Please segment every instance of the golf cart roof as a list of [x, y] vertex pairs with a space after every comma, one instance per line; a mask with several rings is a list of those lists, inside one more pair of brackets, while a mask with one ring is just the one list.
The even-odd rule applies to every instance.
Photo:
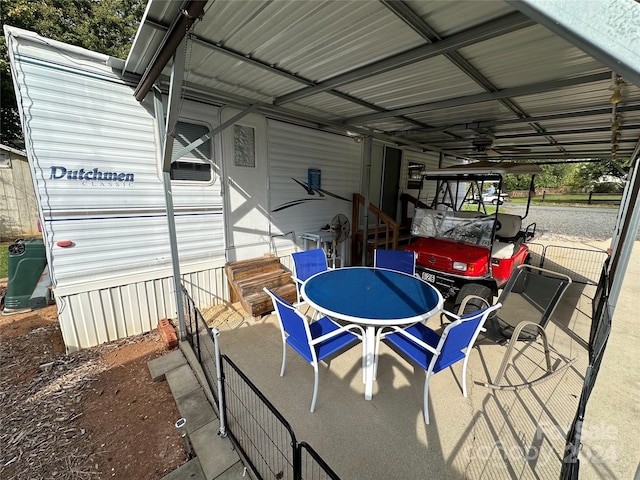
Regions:
[[541, 172], [539, 165], [529, 163], [499, 162], [480, 161], [473, 163], [458, 165], [440, 169], [422, 171], [422, 177], [436, 177], [442, 179], [458, 179], [462, 177], [471, 180], [482, 180], [501, 179], [502, 175], [509, 173], [514, 174], [530, 174], [534, 175]]

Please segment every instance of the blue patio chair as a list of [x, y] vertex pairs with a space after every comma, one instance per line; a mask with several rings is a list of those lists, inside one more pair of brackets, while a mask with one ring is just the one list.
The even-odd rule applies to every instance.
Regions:
[[447, 315], [455, 321], [448, 324], [441, 335], [421, 323], [417, 323], [404, 329], [400, 327], [390, 327], [395, 331], [384, 334], [382, 328], [378, 333], [376, 347], [378, 351], [380, 339], [384, 339], [387, 344], [426, 371], [424, 390], [423, 408], [425, 423], [429, 425], [428, 398], [428, 390], [430, 377], [463, 359], [462, 384], [463, 395], [467, 397], [466, 380], [466, 372], [469, 354], [478, 335], [490, 314], [500, 308], [502, 304], [498, 303], [494, 305], [460, 317], [450, 313]]
[[[327, 317], [323, 317], [310, 324], [305, 315], [288, 302], [266, 288], [262, 289], [271, 297], [281, 330], [283, 345], [282, 368], [279, 376], [284, 376], [286, 361], [286, 348], [287, 344], [291, 347], [314, 367], [314, 389], [310, 412], [314, 413], [317, 397], [319, 376], [318, 369], [318, 363], [329, 359], [353, 347], [364, 335], [364, 331], [361, 326], [353, 324], [342, 326]], [[363, 357], [363, 372], [364, 376], [364, 354]], [[360, 333], [352, 333], [354, 329]]]
[[412, 275], [415, 275], [416, 256], [415, 252], [411, 251], [388, 250], [384, 249], [376, 249], [374, 252], [374, 268], [383, 268], [393, 270]]
[[296, 284], [297, 288], [297, 305], [301, 305], [300, 291], [302, 283], [310, 277], [320, 272], [328, 270], [327, 258], [324, 250], [320, 248], [316, 249], [297, 252], [291, 254], [293, 263], [293, 274], [292, 278]]

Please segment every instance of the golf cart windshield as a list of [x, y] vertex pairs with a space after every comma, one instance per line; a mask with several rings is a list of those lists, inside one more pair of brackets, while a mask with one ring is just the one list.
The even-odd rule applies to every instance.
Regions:
[[446, 239], [490, 248], [492, 244], [492, 238], [495, 220], [495, 215], [486, 215], [479, 212], [459, 211], [442, 211], [430, 209], [416, 209], [412, 225], [411, 233], [416, 236]]

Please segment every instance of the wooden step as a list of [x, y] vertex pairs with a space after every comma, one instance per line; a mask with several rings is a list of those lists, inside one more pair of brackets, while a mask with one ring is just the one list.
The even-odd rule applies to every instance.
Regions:
[[293, 304], [297, 298], [296, 286], [291, 279], [291, 272], [284, 269], [279, 259], [271, 253], [262, 257], [229, 263], [225, 266], [231, 297], [231, 302], [239, 302], [248, 313], [253, 316], [258, 316], [272, 311], [273, 307], [270, 297], [262, 290], [265, 286]]
[[258, 292], [262, 292], [263, 287], [266, 287], [270, 289], [280, 286], [292, 283], [291, 277], [291, 273], [283, 270], [277, 270], [279, 271], [265, 272], [252, 277], [247, 277], [237, 282], [239, 288], [242, 296], [245, 297]]
[[[271, 298], [264, 292], [252, 294], [245, 298], [246, 302], [251, 305], [254, 316], [261, 315], [265, 313], [271, 313], [274, 309]], [[273, 292], [293, 304], [297, 299], [297, 290], [295, 285], [291, 284], [270, 288]]]

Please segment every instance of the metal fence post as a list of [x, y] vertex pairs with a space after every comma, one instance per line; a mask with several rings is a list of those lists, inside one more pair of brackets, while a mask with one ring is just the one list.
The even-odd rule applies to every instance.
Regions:
[[220, 422], [219, 435], [225, 437], [227, 434], [225, 420], [225, 410], [223, 388], [223, 382], [221, 362], [221, 357], [219, 345], [219, 337], [220, 333], [218, 329], [214, 328], [211, 328], [211, 334], [214, 340], [215, 356], [218, 390], [218, 403]]

